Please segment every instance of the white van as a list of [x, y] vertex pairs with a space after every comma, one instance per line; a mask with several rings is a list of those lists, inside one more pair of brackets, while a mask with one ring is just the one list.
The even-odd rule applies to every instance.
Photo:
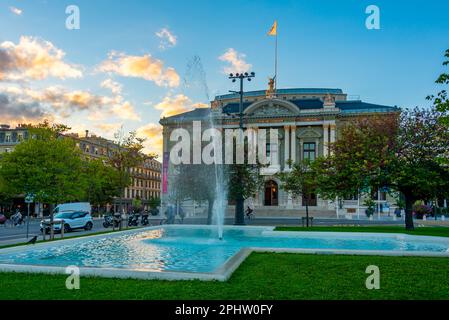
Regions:
[[87, 212], [91, 215], [91, 207], [90, 203], [86, 202], [79, 202], [77, 203], [66, 203], [57, 205], [55, 209], [54, 210], [54, 214], [65, 212], [75, 212], [73, 211], [82, 212]]

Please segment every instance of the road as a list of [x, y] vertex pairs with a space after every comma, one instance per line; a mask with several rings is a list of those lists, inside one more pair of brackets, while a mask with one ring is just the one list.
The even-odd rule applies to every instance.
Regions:
[[[317, 226], [344, 225], [402, 225], [404, 221], [380, 220], [381, 221], [335, 219], [315, 218], [313, 224]], [[27, 240], [26, 235], [26, 224], [18, 227], [12, 227], [9, 223], [5, 226], [0, 226], [0, 246], [24, 242]], [[299, 225], [301, 222], [299, 218], [262, 217], [256, 218], [253, 220], [246, 220], [247, 225], [265, 225], [269, 226], [284, 225]], [[103, 228], [103, 219], [94, 219], [94, 226], [91, 231], [78, 230], [65, 234], [65, 237], [70, 237], [111, 230], [111, 228]], [[30, 221], [29, 230], [29, 239], [38, 234], [40, 240], [42, 238], [39, 225], [40, 219]], [[198, 218], [187, 218], [184, 220], [184, 224], [206, 224], [206, 218]], [[150, 218], [150, 225], [159, 225], [161, 218]], [[232, 225], [235, 220], [232, 218], [225, 218], [225, 224]], [[181, 223], [178, 219], [175, 223]], [[58, 233], [56, 237], [60, 236]]]

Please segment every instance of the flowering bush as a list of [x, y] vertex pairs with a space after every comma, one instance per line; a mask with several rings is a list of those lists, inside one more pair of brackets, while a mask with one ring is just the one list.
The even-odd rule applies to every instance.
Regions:
[[432, 214], [432, 210], [431, 206], [425, 205], [418, 205], [414, 207], [414, 213], [416, 217], [416, 219], [423, 219], [423, 216], [426, 215], [430, 215]]

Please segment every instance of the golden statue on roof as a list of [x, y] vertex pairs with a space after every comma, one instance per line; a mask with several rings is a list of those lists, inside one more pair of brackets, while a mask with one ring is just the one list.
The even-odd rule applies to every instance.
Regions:
[[268, 87], [268, 89], [266, 91], [266, 96], [267, 98], [271, 98], [275, 97], [276, 90], [275, 87], [275, 78], [269, 78]]

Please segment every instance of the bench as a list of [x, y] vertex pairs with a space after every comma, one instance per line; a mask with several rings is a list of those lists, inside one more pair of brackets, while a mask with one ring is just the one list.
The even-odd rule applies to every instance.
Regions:
[[307, 218], [309, 223], [308, 224], [309, 226], [313, 226], [313, 217], [303, 217], [301, 218], [302, 222], [302, 226], [303, 228], [306, 224], [307, 226]]

